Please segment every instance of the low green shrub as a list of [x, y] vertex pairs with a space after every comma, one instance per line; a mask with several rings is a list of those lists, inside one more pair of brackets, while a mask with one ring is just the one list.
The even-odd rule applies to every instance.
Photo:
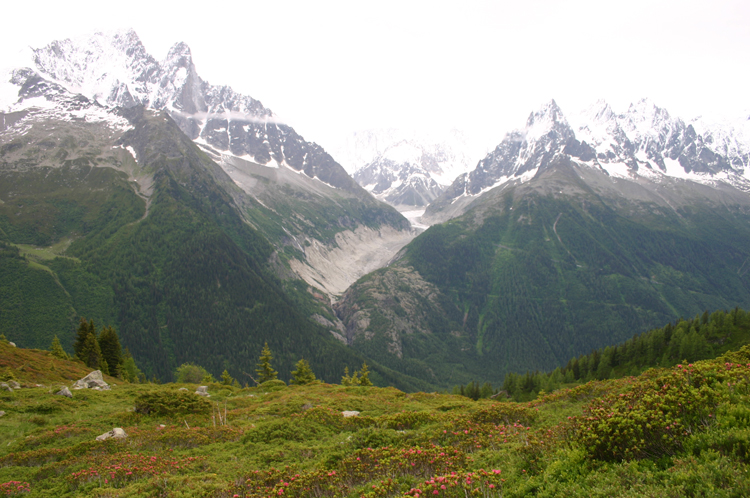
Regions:
[[750, 365], [716, 361], [705, 361], [656, 372], [634, 379], [630, 388], [620, 393], [613, 392], [591, 402], [584, 410], [584, 415], [576, 419], [578, 439], [593, 457], [604, 460], [624, 460], [671, 456], [681, 449], [688, 436], [701, 432], [715, 424], [718, 405], [733, 395], [747, 394], [749, 385]]
[[269, 380], [259, 384], [259, 388], [269, 392], [277, 391], [286, 388], [286, 383], [282, 380], [276, 379], [272, 379], [274, 380]]
[[186, 414], [190, 413], [195, 414], [207, 414], [211, 412], [211, 404], [201, 396], [187, 391], [165, 391], [167, 390], [140, 394], [135, 401], [135, 412], [147, 415], [169, 415]]

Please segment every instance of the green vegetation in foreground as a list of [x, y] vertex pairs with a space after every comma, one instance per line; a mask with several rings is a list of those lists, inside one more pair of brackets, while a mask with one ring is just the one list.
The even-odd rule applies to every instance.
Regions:
[[[59, 374], [64, 363], [80, 373], [81, 364], [53, 358], [48, 352], [13, 348], [0, 343], [0, 371], [16, 377], [24, 388], [0, 392], [0, 408], [7, 413], [0, 418], [0, 491], [7, 496], [66, 496], [275, 497], [506, 496], [748, 496], [750, 487], [750, 346], [720, 358], [648, 371], [637, 377], [597, 381], [551, 393], [527, 403], [503, 402], [432, 393], [407, 394], [393, 388], [351, 387], [318, 383], [287, 386], [275, 379], [260, 387], [243, 389], [215, 383], [209, 385], [210, 399], [194, 395], [195, 384], [127, 384], [108, 377], [112, 391], [75, 390], [71, 399], [49, 394], [68, 378]], [[126, 439], [97, 442], [95, 437], [119, 426], [129, 435]], [[360, 415], [346, 418], [341, 411], [358, 410]], [[56, 371], [41, 368], [52, 360]], [[48, 388], [31, 387], [43, 379]]]

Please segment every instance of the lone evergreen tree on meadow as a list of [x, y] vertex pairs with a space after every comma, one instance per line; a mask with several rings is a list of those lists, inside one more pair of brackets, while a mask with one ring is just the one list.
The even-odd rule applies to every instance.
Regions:
[[271, 351], [266, 342], [262, 351], [256, 370], [256, 372], [259, 377], [258, 382], [260, 384], [269, 380], [276, 380], [278, 372], [273, 369], [271, 365], [272, 355]]
[[227, 369], [225, 369], [222, 374], [221, 376], [221, 380], [223, 385], [232, 385], [234, 381], [234, 380], [229, 373]]
[[63, 348], [56, 334], [52, 342], [49, 350], [52, 355], [60, 359], [67, 360], [70, 358]]
[[366, 363], [367, 362], [363, 363], [363, 364], [361, 372], [360, 371], [359, 385], [364, 386], [371, 386], [373, 385], [369, 378], [369, 369]]
[[311, 368], [308, 362], [304, 359], [300, 359], [296, 364], [296, 370], [292, 371], [293, 378], [291, 382], [297, 385], [302, 385], [309, 384], [315, 381], [316, 377]]

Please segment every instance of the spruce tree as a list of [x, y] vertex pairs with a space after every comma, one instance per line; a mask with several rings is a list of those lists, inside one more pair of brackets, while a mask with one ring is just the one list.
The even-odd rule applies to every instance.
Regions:
[[94, 334], [96, 337], [96, 332], [93, 319], [88, 322], [86, 321], [85, 317], [81, 317], [80, 319], [74, 344], [74, 350], [75, 356], [85, 362], [86, 362], [82, 353], [89, 334]]
[[234, 379], [231, 376], [228, 371], [228, 370], [225, 369], [222, 374], [221, 376], [221, 380], [223, 385], [232, 385]]
[[118, 336], [114, 328], [110, 326], [101, 330], [98, 340], [103, 359], [105, 360], [109, 370], [108, 374], [120, 378], [122, 375], [122, 368], [123, 358], [122, 351]]
[[256, 372], [259, 376], [258, 383], [262, 383], [271, 380], [277, 379], [278, 372], [273, 369], [271, 365], [272, 354], [266, 342], [262, 351], [256, 370]]
[[344, 375], [342, 376], [341, 383], [342, 386], [351, 386], [352, 384], [352, 378], [349, 373], [349, 369], [347, 365], [345, 368]]
[[136, 382], [144, 383], [146, 379], [144, 374], [137, 366], [134, 359], [128, 349], [126, 348], [123, 355], [123, 362], [121, 370], [123, 376], [126, 381], [135, 383]]
[[68, 360], [69, 358], [68, 354], [64, 350], [57, 336], [55, 335], [51, 344], [50, 349], [51, 354], [59, 359]]
[[79, 357], [88, 367], [101, 370], [108, 375], [108, 371], [105, 371], [106, 365], [102, 357], [101, 349], [95, 336], [93, 333], [89, 333], [84, 343]]
[[369, 371], [368, 367], [365, 362], [363, 364], [361, 372], [360, 371], [359, 385], [364, 386], [371, 386], [373, 385], [369, 378]]
[[296, 364], [296, 370], [292, 371], [293, 378], [291, 382], [297, 385], [302, 385], [309, 384], [315, 381], [316, 377], [311, 368], [308, 362], [304, 359], [300, 359]]

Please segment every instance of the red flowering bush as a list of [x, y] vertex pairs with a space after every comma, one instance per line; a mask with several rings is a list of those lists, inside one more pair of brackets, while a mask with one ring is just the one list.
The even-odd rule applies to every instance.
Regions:
[[160, 475], [195, 472], [197, 468], [202, 467], [203, 457], [188, 457], [180, 459], [158, 456], [151, 456], [138, 454], [112, 455], [89, 457], [90, 466], [69, 475], [67, 479], [74, 489], [85, 483], [95, 482], [112, 487], [122, 487], [133, 481]]
[[0, 483], [0, 496], [18, 496], [24, 493], [30, 492], [30, 486], [28, 482], [14, 481], [8, 481], [10, 482]]
[[482, 469], [476, 472], [465, 471], [459, 472], [453, 472], [447, 475], [437, 476], [425, 481], [418, 487], [413, 488], [403, 495], [415, 498], [421, 497], [426, 498], [435, 496], [464, 498], [468, 496], [491, 497], [502, 497], [502, 482], [500, 469], [488, 472]]

